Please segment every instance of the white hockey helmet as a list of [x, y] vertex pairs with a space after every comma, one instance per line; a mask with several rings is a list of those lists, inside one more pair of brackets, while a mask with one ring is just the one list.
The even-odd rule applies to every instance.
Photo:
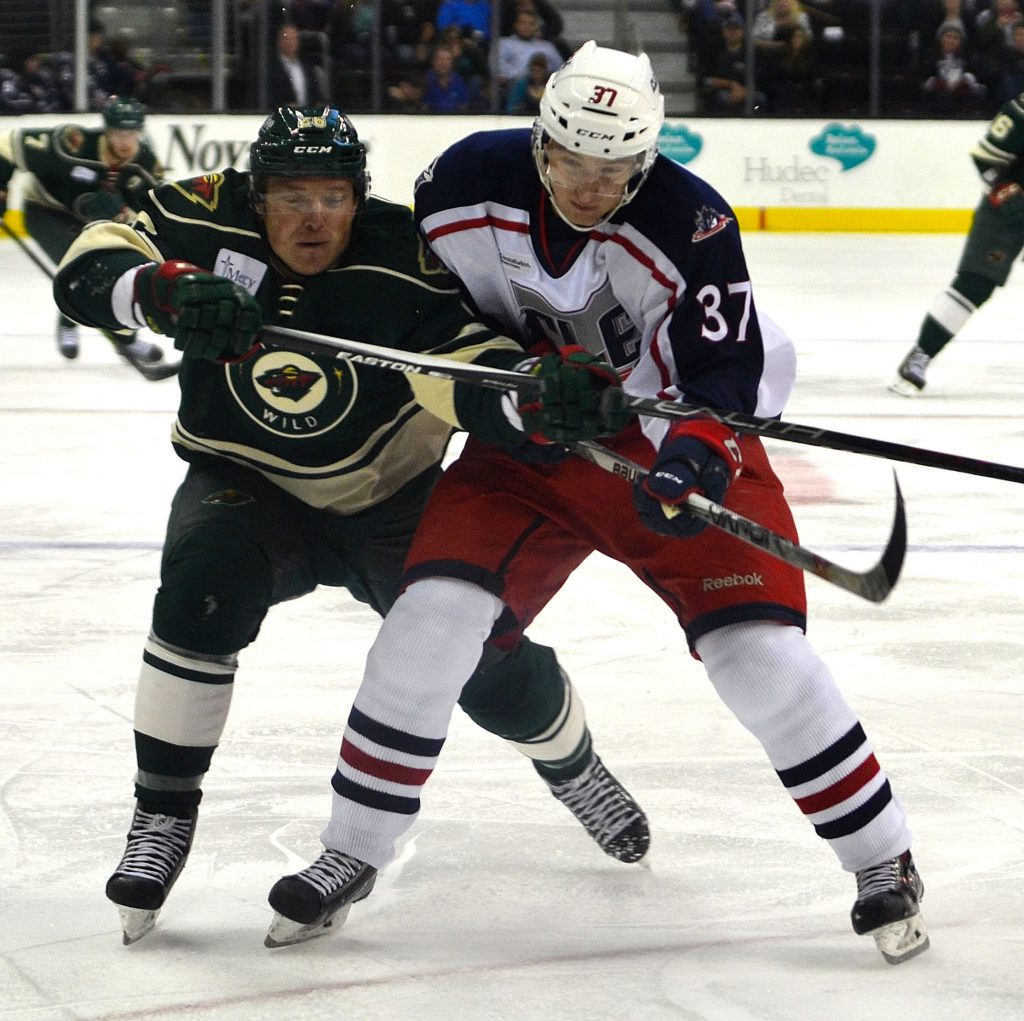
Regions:
[[638, 158], [638, 173], [630, 182], [618, 208], [633, 198], [657, 157], [657, 141], [664, 119], [664, 100], [647, 54], [633, 55], [619, 50], [601, 47], [591, 40], [582, 45], [561, 68], [553, 73], [546, 84], [533, 130], [533, 150], [541, 178], [548, 189], [544, 148], [549, 138], [571, 152], [602, 159]]

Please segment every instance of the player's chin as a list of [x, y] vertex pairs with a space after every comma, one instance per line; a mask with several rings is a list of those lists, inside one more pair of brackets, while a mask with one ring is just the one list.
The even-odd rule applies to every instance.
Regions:
[[302, 243], [292, 246], [287, 260], [288, 264], [292, 269], [305, 275], [315, 274], [328, 268], [335, 259], [334, 249], [326, 243]]

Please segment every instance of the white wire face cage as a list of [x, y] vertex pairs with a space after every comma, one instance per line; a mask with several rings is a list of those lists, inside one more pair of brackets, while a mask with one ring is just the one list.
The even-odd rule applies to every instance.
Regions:
[[[664, 100], [647, 54], [637, 56], [613, 49], [599, 47], [591, 39], [548, 79], [533, 132], [533, 153], [542, 184], [551, 193], [544, 147], [549, 138], [571, 151], [602, 159], [617, 159], [644, 154], [643, 162], [639, 172], [629, 183], [619, 204], [608, 213], [609, 217], [636, 194], [657, 156], [657, 139], [664, 120]], [[555, 203], [556, 212], [571, 226], [581, 229], [565, 216]]]

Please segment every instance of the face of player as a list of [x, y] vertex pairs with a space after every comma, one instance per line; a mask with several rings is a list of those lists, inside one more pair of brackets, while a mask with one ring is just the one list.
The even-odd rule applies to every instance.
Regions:
[[112, 128], [106, 131], [106, 138], [110, 151], [118, 162], [122, 163], [131, 161], [137, 154], [140, 146], [141, 132], [132, 130]]
[[312, 275], [325, 271], [338, 261], [348, 246], [357, 209], [353, 181], [346, 178], [299, 177], [295, 178], [271, 176], [268, 180], [263, 213], [269, 243], [276, 256], [293, 271], [302, 275]]
[[547, 165], [547, 176], [553, 199], [561, 213], [574, 225], [580, 227], [591, 227], [603, 221], [621, 202], [627, 185], [639, 167], [642, 156], [616, 159], [602, 159], [569, 151], [557, 143], [550, 141], [546, 145]]

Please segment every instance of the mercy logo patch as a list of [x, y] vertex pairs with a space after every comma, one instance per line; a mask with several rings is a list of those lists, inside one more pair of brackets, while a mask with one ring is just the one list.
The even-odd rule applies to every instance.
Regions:
[[243, 254], [222, 248], [217, 254], [213, 272], [234, 282], [251, 294], [255, 294], [267, 270], [267, 264]]
[[229, 386], [239, 405], [255, 423], [276, 435], [299, 439], [317, 436], [331, 429], [350, 412], [358, 392], [358, 380], [353, 368], [339, 364], [323, 367], [307, 355], [286, 351], [269, 351], [259, 356], [227, 367]]

